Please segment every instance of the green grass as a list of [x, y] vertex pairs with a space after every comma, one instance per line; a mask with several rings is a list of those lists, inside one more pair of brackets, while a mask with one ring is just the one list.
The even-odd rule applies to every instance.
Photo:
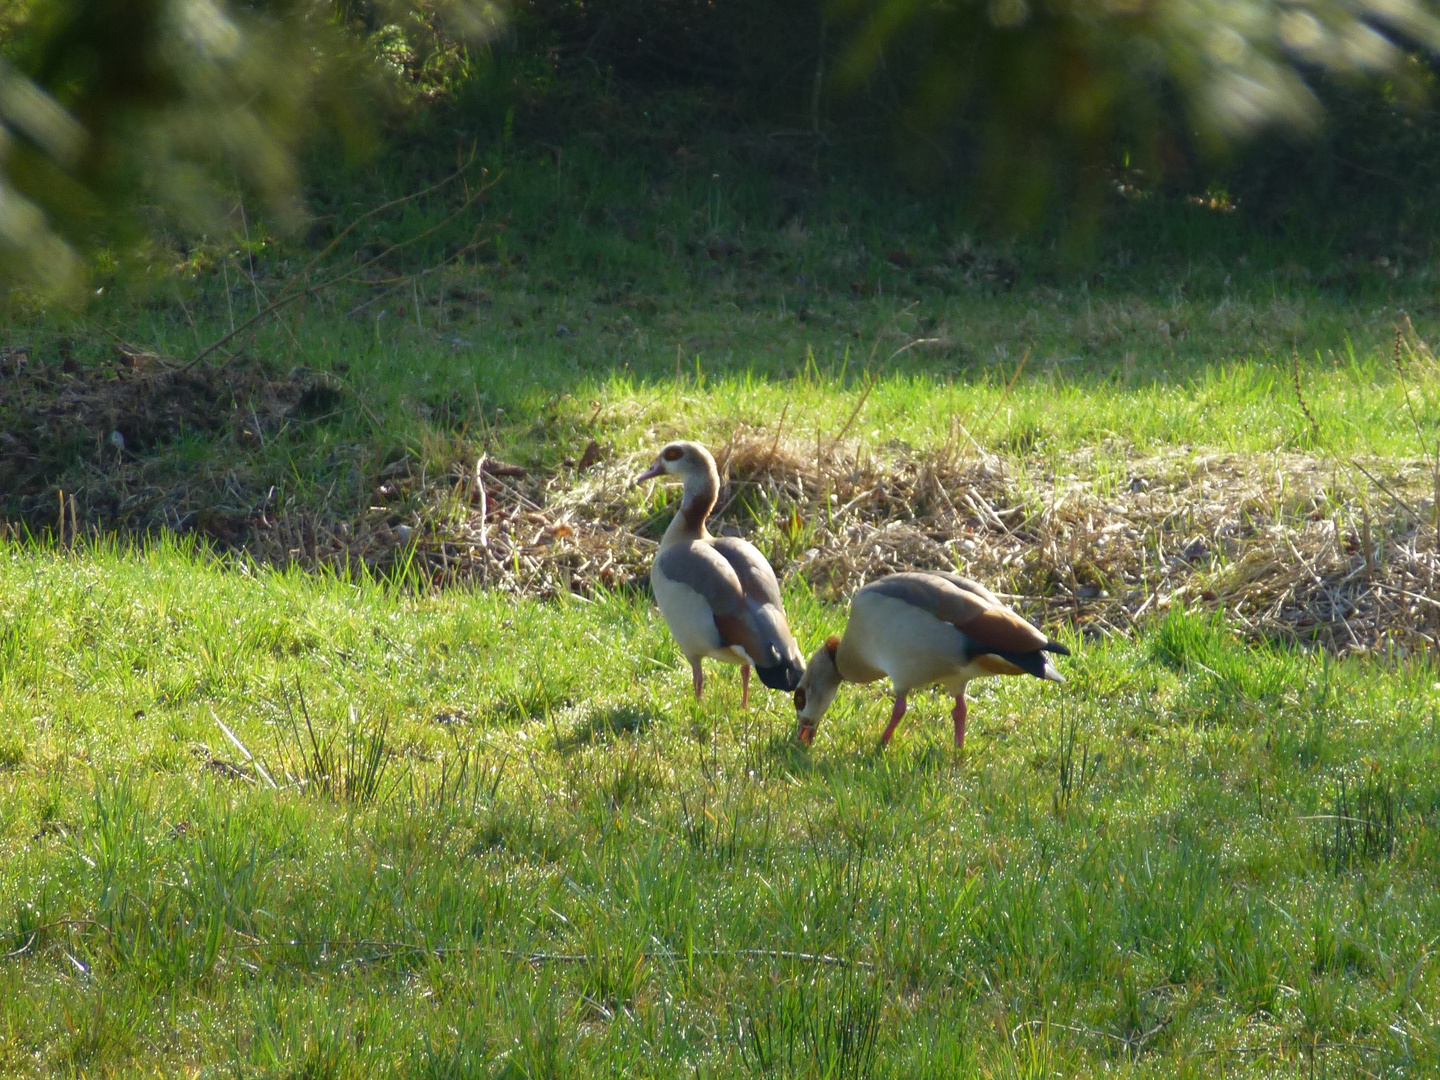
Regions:
[[[889, 709], [881, 690], [846, 687], [808, 754], [794, 746], [789, 699], [765, 692], [742, 714], [735, 672], [717, 672], [703, 707], [690, 701], [688, 671], [648, 600], [627, 594], [536, 600], [241, 567], [166, 539], [139, 550], [101, 541], [72, 551], [0, 541], [0, 1071], [19, 1075], [386, 1076], [1423, 1076], [1440, 1066], [1434, 948], [1440, 937], [1440, 676], [1433, 668], [1242, 645], [1225, 624], [1175, 610], [1125, 636], [1074, 645], [1065, 687], [1011, 679], [977, 686], [965, 755], [951, 753], [947, 701], [921, 695], [887, 754], [872, 750]], [[580, 139], [557, 155], [500, 141], [483, 163], [504, 177], [485, 203], [386, 265], [401, 287], [337, 286], [242, 340], [250, 357], [323, 373], [341, 393], [333, 415], [291, 418], [243, 438], [244, 416], [151, 449], [120, 479], [103, 471], [109, 417], [51, 477], [102, 527], [104, 507], [148, 491], [189, 507], [363, 512], [384, 464], [409, 451], [429, 469], [487, 453], [549, 469], [596, 438], [620, 452], [650, 449], [676, 433], [720, 443], [737, 424], [779, 425], [803, 444], [844, 434], [880, 454], [969, 441], [1024, 464], [1114, 484], [1136, 454], [1379, 457], [1388, 465], [1434, 454], [1440, 417], [1438, 373], [1390, 352], [1403, 311], [1422, 338], [1440, 333], [1430, 257], [1271, 238], [1199, 207], [1121, 207], [1084, 265], [1040, 241], [983, 244], [966, 238], [954, 201], [744, 167], [701, 147], [689, 166], [668, 148], [604, 155]], [[275, 298], [324, 237], [279, 239], [254, 231], [154, 255], [158, 268], [121, 267], [84, 315], [34, 309], [3, 330], [40, 367], [112, 365], [116, 339], [184, 359]], [[425, 147], [318, 187], [319, 234], [427, 181], [437, 155]], [[340, 247], [332, 267], [442, 222], [458, 205], [448, 193], [373, 220]], [[792, 581], [786, 603], [807, 650], [844, 620]], [[480, 228], [493, 242], [475, 258], [414, 279]], [[43, 529], [56, 504], [48, 491], [24, 512]], [[8, 433], [36, 419], [0, 415]]]
[[[794, 747], [789, 699], [766, 692], [742, 714], [734, 672], [720, 673], [702, 707], [688, 699], [688, 672], [649, 602], [620, 596], [553, 604], [459, 591], [428, 599], [375, 583], [228, 569], [174, 546], [63, 552], [11, 545], [0, 549], [0, 707], [8, 720], [0, 762], [0, 1070], [12, 1075], [513, 1076], [1064, 1076], [1425, 1075], [1440, 1064], [1432, 951], [1440, 929], [1440, 692], [1435, 671], [1243, 647], [1219, 624], [1175, 612], [1129, 639], [1077, 646], [1065, 686], [995, 679], [977, 688], [965, 755], [950, 750], [946, 700], [921, 695], [888, 754], [872, 750], [887, 711], [881, 691], [846, 687], [809, 753]], [[792, 592], [792, 618], [806, 646], [839, 624], [842, 614]], [[328, 794], [309, 768], [317, 744], [333, 762]], [[281, 787], [252, 770], [216, 721], [224, 723]]]
[[[461, 194], [452, 187], [366, 220], [325, 262], [327, 276], [433, 227], [438, 230], [367, 271], [392, 283], [378, 288], [346, 282], [284, 312], [237, 342], [281, 371], [299, 364], [337, 379], [346, 392], [334, 417], [292, 425], [260, 446], [191, 433], [151, 460], [153, 487], [208, 485], [208, 501], [248, 509], [275, 489], [270, 503], [350, 517], [366, 506], [379, 468], [405, 449], [439, 468], [481, 449], [549, 467], [578, 454], [592, 436], [625, 450], [648, 447], [676, 432], [720, 442], [737, 423], [778, 424], [805, 442], [842, 430], [871, 377], [876, 383], [847, 433], [871, 448], [967, 443], [1057, 466], [1077, 452], [1120, 458], [1177, 448], [1244, 453], [1299, 451], [1333, 457], [1431, 458], [1440, 434], [1440, 393], [1433, 373], [1398, 372], [1391, 353], [1395, 330], [1409, 319], [1421, 338], [1440, 336], [1434, 264], [1421, 243], [1271, 237], [1233, 215], [1159, 201], [1113, 207], [1097, 245], [1082, 262], [1040, 239], [983, 243], [965, 230], [961, 199], [914, 193], [814, 171], [767, 171], [696, 138], [693, 156], [626, 146], [607, 156], [579, 136], [560, 149], [494, 138], [470, 172], [499, 178], [484, 200], [454, 218]], [[177, 253], [156, 248], [145, 267], [117, 264], [100, 277], [107, 290], [83, 316], [36, 309], [4, 330], [44, 367], [71, 353], [83, 366], [113, 363], [115, 339], [184, 360], [275, 299], [326, 238], [373, 206], [431, 183], [440, 153], [426, 141], [356, 171], [327, 166], [315, 188], [317, 229], [305, 238], [272, 237], [259, 222]], [[54, 482], [83, 496], [98, 485], [78, 462]], [[53, 498], [23, 508], [31, 527], [48, 526]], [[488, 244], [450, 266], [441, 263], [477, 235]], [[100, 492], [94, 504], [120, 504], [130, 490]], [[106, 445], [99, 423], [85, 445]], [[6, 515], [22, 513], [11, 492]]]

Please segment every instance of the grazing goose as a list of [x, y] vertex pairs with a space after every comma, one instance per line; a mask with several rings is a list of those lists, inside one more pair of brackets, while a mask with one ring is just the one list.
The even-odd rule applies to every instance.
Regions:
[[636, 482], [668, 474], [683, 481], [682, 506], [664, 534], [650, 577], [657, 604], [692, 669], [696, 700], [700, 699], [704, 683], [702, 657], [741, 665], [743, 707], [747, 707], [750, 670], [753, 664], [763, 685], [777, 690], [794, 691], [804, 671], [803, 658], [790, 631], [775, 574], [763, 555], [744, 539], [711, 536], [704, 525], [718, 495], [719, 479], [714, 459], [704, 447], [694, 442], [675, 442], [666, 446]]
[[843, 637], [831, 637], [812, 657], [794, 697], [801, 743], [809, 745], [842, 680], [864, 684], [889, 676], [896, 694], [891, 719], [879, 742], [887, 745], [905, 712], [908, 692], [938, 682], [956, 698], [952, 714], [956, 749], [963, 746], [966, 716], [965, 688], [968, 681], [979, 676], [1031, 674], [1054, 682], [1063, 682], [1046, 653], [1070, 654], [1066, 646], [1054, 641], [1003, 604], [989, 590], [967, 578], [943, 572], [907, 572], [885, 576], [861, 588], [852, 599], [850, 618]]

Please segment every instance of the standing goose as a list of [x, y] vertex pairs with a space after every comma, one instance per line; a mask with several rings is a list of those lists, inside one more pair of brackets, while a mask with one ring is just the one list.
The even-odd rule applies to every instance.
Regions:
[[696, 700], [700, 699], [704, 683], [701, 658], [741, 664], [742, 706], [747, 708], [750, 670], [753, 664], [764, 686], [789, 692], [798, 686], [804, 671], [803, 658], [790, 631], [775, 574], [763, 555], [744, 539], [711, 536], [704, 524], [717, 499], [719, 482], [715, 461], [707, 449], [694, 442], [675, 442], [666, 446], [636, 482], [668, 474], [684, 482], [681, 508], [665, 532], [649, 578], [657, 604], [692, 669]]
[[1003, 604], [989, 590], [969, 579], [944, 572], [907, 572], [885, 576], [861, 588], [852, 599], [850, 618], [843, 637], [831, 637], [812, 657], [794, 697], [800, 740], [808, 746], [842, 681], [868, 683], [889, 676], [896, 694], [891, 719], [879, 742], [886, 746], [905, 712], [908, 692], [938, 682], [956, 699], [952, 714], [956, 749], [963, 747], [966, 717], [965, 687], [969, 680], [980, 676], [1030, 674], [1053, 682], [1064, 682], [1046, 653], [1070, 655], [1067, 647], [1051, 639]]

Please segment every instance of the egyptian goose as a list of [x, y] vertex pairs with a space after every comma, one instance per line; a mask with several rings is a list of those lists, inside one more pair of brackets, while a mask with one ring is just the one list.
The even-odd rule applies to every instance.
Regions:
[[715, 461], [707, 449], [694, 442], [675, 442], [666, 446], [636, 482], [668, 474], [683, 481], [682, 506], [665, 533], [649, 577], [657, 604], [683, 653], [691, 663], [696, 700], [700, 699], [704, 683], [701, 661], [704, 657], [741, 666], [743, 708], [748, 706], [749, 673], [753, 664], [764, 686], [788, 692], [797, 688], [804, 670], [803, 658], [790, 631], [776, 577], [764, 556], [751, 544], [739, 538], [711, 536], [704, 524], [718, 497], [719, 480]]
[[794, 697], [800, 741], [808, 746], [842, 681], [868, 683], [889, 676], [896, 696], [890, 721], [879, 741], [885, 747], [905, 713], [907, 695], [913, 690], [938, 682], [956, 699], [952, 714], [956, 749], [963, 747], [966, 717], [965, 686], [973, 677], [1028, 674], [1056, 682], [1064, 681], [1046, 653], [1069, 655], [1069, 649], [1048, 637], [1002, 603], [989, 590], [969, 579], [943, 572], [907, 572], [885, 576], [861, 588], [852, 599], [850, 617], [843, 637], [831, 637], [814, 653]]

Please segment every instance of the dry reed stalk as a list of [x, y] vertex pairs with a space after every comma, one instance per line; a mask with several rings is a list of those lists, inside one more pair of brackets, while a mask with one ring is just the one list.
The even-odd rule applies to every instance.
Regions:
[[1298, 349], [1292, 349], [1292, 376], [1293, 384], [1299, 406], [1310, 426], [1313, 441], [1317, 447], [1322, 444], [1320, 428], [1305, 399], [1301, 383], [1300, 364], [1298, 354]]

